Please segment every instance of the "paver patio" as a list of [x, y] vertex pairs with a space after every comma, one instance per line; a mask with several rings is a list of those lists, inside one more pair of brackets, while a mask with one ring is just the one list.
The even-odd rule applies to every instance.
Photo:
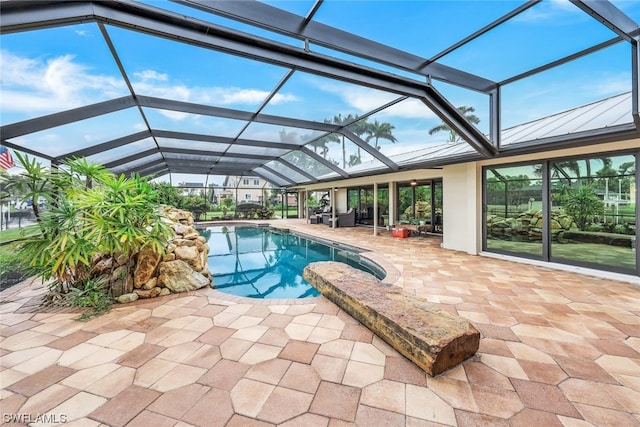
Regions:
[[369, 249], [368, 256], [388, 270], [391, 282], [473, 322], [482, 334], [479, 353], [460, 365], [432, 379], [323, 297], [304, 300], [252, 300], [226, 295], [212, 289], [116, 306], [110, 313], [86, 322], [75, 321], [78, 315], [70, 310], [44, 310], [37, 306], [44, 292], [39, 282], [18, 284], [0, 294], [0, 379], [3, 422], [36, 420], [37, 414], [47, 414], [45, 421], [67, 421], [66, 425], [89, 426], [350, 426], [640, 426], [640, 285], [632, 284], [440, 249], [439, 236], [397, 239], [384, 231], [376, 238], [368, 228], [331, 229], [321, 225], [308, 225], [302, 220], [285, 220], [273, 224]]

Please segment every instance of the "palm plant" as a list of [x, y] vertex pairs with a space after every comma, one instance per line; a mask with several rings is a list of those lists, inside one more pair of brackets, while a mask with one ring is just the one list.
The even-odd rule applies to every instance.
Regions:
[[397, 140], [393, 134], [393, 129], [395, 129], [395, 126], [387, 122], [381, 123], [376, 120], [375, 119], [374, 123], [369, 125], [369, 135], [366, 140], [368, 142], [372, 139], [374, 139], [374, 147], [380, 151], [379, 139], [385, 139], [390, 141], [393, 143], [397, 142]]
[[42, 198], [51, 203], [54, 197], [51, 171], [33, 158], [16, 151], [15, 154], [18, 159], [19, 164], [24, 171], [19, 174], [3, 176], [5, 187], [7, 191], [18, 193], [25, 199], [31, 199], [33, 212], [38, 223], [41, 223], [40, 211], [38, 201]]
[[[450, 126], [443, 122], [429, 130], [429, 134], [432, 135], [436, 133], [444, 131], [449, 133], [449, 137], [448, 142], [456, 142], [461, 140], [460, 136], [453, 130]], [[465, 119], [474, 124], [478, 124], [480, 120], [473, 112], [475, 111], [474, 107], [461, 106], [457, 108], [465, 118]]]
[[33, 195], [42, 195], [52, 202], [47, 211], [39, 212], [40, 235], [25, 237], [17, 250], [24, 259], [29, 260], [32, 273], [45, 280], [54, 279], [53, 284], [63, 291], [75, 286], [81, 286], [88, 278], [91, 259], [98, 254], [114, 255], [118, 253], [130, 257], [147, 247], [162, 254], [171, 230], [162, 219], [162, 213], [157, 209], [156, 196], [152, 186], [144, 179], [136, 175], [129, 178], [113, 175], [100, 166], [91, 164], [83, 160], [75, 159], [65, 162], [66, 168], [61, 168], [53, 174], [47, 171], [36, 161], [25, 156], [20, 156], [28, 177], [28, 182]]
[[64, 161], [63, 163], [69, 170], [58, 173], [54, 172], [53, 180], [58, 179], [62, 181], [54, 183], [56, 187], [61, 188], [72, 185], [76, 183], [84, 182], [84, 187], [89, 189], [93, 187], [93, 183], [100, 180], [111, 173], [102, 165], [90, 162], [85, 158], [74, 157]]
[[569, 215], [573, 216], [576, 225], [582, 230], [586, 230], [589, 223], [592, 218], [597, 215], [602, 215], [604, 212], [604, 204], [597, 196], [593, 188], [586, 185], [573, 190], [569, 191], [565, 205], [565, 209]]
[[[348, 125], [354, 121], [354, 117], [350, 114], [343, 118], [340, 113], [333, 118], [332, 122], [337, 125], [342, 126]], [[341, 142], [342, 146], [342, 168], [345, 169], [347, 165], [346, 154], [346, 143], [344, 135], [340, 135], [339, 141]]]
[[[355, 117], [356, 122], [348, 126], [348, 129], [352, 131], [357, 136], [362, 139], [364, 135], [367, 135], [371, 133], [371, 124], [368, 122], [366, 117], [360, 120], [357, 114]], [[352, 160], [350, 156], [350, 166], [352, 166], [354, 161], [358, 164], [361, 163], [361, 149], [358, 144], [357, 151], [357, 160]]]

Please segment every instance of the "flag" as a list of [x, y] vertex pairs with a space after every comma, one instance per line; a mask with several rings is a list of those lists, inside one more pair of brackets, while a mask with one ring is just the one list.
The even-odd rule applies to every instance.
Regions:
[[7, 148], [3, 146], [0, 146], [0, 167], [3, 169], [7, 169], [11, 168], [15, 166], [15, 163], [12, 156]]

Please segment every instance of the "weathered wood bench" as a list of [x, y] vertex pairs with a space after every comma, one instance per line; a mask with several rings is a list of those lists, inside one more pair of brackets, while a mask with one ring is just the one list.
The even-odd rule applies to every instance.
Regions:
[[436, 305], [414, 296], [403, 293], [400, 288], [383, 283], [373, 276], [367, 273], [340, 262], [327, 261], [310, 263], [304, 270], [303, 277], [326, 297], [335, 303], [342, 309], [364, 325], [403, 355], [432, 376], [439, 374], [456, 365], [475, 354], [479, 347], [480, 333], [469, 321], [444, 311]]

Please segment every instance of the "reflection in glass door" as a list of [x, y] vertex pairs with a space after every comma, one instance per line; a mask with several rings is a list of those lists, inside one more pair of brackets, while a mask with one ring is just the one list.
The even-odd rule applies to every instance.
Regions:
[[442, 233], [442, 220], [443, 216], [442, 207], [442, 180], [421, 182], [415, 181], [398, 184], [398, 198], [397, 202], [398, 210], [397, 219], [396, 223], [409, 225], [424, 226], [428, 232], [438, 233]]
[[443, 233], [443, 185], [442, 181], [434, 181], [432, 186], [433, 194], [433, 210], [432, 214], [433, 222], [433, 232], [438, 233]]
[[[348, 209], [353, 208], [356, 212], [356, 224], [373, 226], [376, 219], [374, 216], [374, 196], [373, 187], [349, 188], [347, 193], [348, 203]], [[388, 221], [389, 196], [388, 187], [381, 185], [378, 189], [378, 212], [377, 224], [380, 226], [387, 225]]]
[[373, 201], [373, 188], [360, 188], [360, 207], [358, 211], [359, 223], [366, 225], [373, 225], [374, 216]]
[[298, 193], [294, 191], [288, 191], [284, 193], [283, 202], [281, 205], [282, 212], [281, 213], [281, 218], [298, 218]]

